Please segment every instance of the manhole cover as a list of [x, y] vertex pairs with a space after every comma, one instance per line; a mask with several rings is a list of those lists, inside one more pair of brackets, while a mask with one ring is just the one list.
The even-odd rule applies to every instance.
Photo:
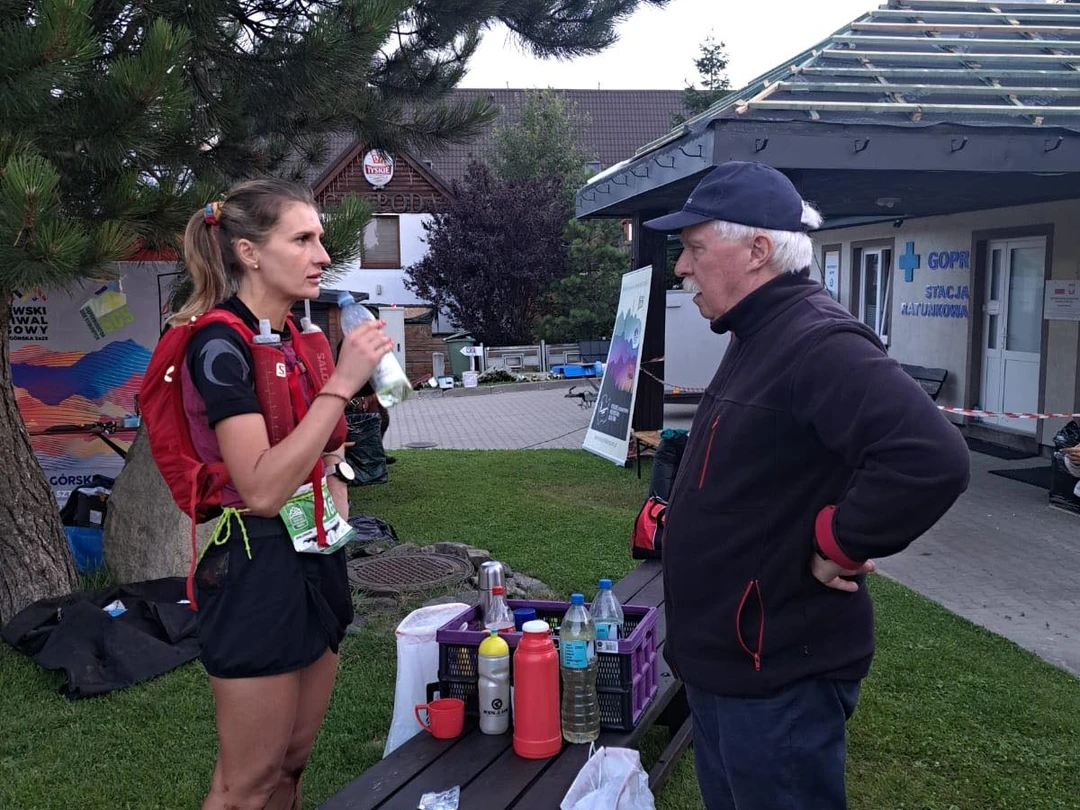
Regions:
[[406, 448], [413, 449], [427, 449], [434, 448], [439, 445], [435, 442], [420, 441], [418, 442], [411, 442], [404, 445]]
[[459, 584], [473, 573], [473, 566], [470, 562], [454, 556], [439, 554], [411, 554], [398, 556], [380, 556], [353, 560], [348, 563], [350, 585], [354, 588], [371, 593], [398, 593], [432, 589], [440, 586]]

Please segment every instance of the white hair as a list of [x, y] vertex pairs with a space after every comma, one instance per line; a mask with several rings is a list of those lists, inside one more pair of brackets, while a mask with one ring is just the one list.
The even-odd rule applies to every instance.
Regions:
[[[796, 273], [813, 264], [813, 242], [806, 232], [770, 230], [719, 220], [712, 223], [714, 228], [725, 241], [739, 241], [752, 238], [759, 233], [768, 235], [773, 244], [772, 266], [782, 272]], [[819, 227], [823, 221], [822, 215], [810, 204], [803, 202], [801, 221], [810, 231]]]

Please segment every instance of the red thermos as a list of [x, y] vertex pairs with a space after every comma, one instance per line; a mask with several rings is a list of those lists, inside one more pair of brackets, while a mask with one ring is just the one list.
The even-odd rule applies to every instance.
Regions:
[[545, 621], [536, 620], [525, 623], [522, 628], [523, 634], [514, 654], [514, 680], [513, 749], [518, 756], [531, 759], [543, 759], [553, 757], [561, 750], [562, 742], [559, 694], [559, 667], [558, 654], [550, 637], [550, 629]]

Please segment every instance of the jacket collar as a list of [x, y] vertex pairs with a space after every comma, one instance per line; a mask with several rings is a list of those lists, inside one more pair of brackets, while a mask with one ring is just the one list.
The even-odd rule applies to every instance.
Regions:
[[823, 288], [804, 271], [799, 273], [784, 273], [750, 293], [721, 317], [711, 322], [712, 332], [723, 334], [729, 331], [742, 341], [761, 329], [799, 301]]

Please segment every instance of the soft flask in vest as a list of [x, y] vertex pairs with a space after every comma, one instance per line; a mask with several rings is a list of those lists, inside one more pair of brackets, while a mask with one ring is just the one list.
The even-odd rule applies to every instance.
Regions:
[[514, 654], [514, 720], [513, 749], [518, 756], [530, 759], [546, 759], [558, 754], [562, 746], [559, 694], [559, 665], [558, 654], [550, 637], [550, 629], [545, 621], [535, 620], [524, 623], [523, 634]]

